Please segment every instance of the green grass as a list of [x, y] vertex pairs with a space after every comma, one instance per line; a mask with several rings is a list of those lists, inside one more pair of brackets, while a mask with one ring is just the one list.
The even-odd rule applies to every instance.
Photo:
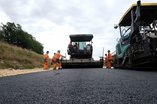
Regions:
[[1, 42], [0, 43], [0, 69], [8, 68], [21, 69], [25, 69], [38, 68], [43, 67], [43, 56], [31, 51], [24, 49], [21, 48], [16, 46]]

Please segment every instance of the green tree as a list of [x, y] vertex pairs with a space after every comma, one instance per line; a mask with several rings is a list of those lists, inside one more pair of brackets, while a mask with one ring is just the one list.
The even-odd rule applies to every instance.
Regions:
[[22, 26], [19, 24], [16, 25], [15, 23], [7, 22], [6, 25], [2, 24], [2, 29], [0, 31], [0, 40], [6, 41], [7, 42], [11, 44], [17, 45], [17, 46], [31, 50], [40, 54], [43, 54], [43, 48], [42, 44], [35, 39], [32, 35], [28, 33], [23, 30], [22, 31]]

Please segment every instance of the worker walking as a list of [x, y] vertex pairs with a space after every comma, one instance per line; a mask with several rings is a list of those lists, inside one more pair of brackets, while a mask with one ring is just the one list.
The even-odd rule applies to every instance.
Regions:
[[60, 69], [62, 68], [62, 64], [60, 59], [63, 57], [66, 57], [60, 54], [60, 50], [58, 50], [56, 54], [57, 62], [57, 68]]
[[55, 52], [52, 58], [51, 63], [53, 70], [56, 70], [57, 64], [57, 59], [56, 54]]
[[57, 62], [57, 68], [60, 69], [61, 67], [61, 63], [60, 59], [61, 57], [60, 50], [58, 50], [56, 54]]
[[110, 50], [108, 50], [107, 61], [107, 68], [109, 68], [109, 70], [112, 66], [112, 56], [110, 52]]
[[49, 52], [48, 50], [45, 55], [44, 53], [44, 70], [48, 70], [48, 64], [49, 54], [48, 56]]

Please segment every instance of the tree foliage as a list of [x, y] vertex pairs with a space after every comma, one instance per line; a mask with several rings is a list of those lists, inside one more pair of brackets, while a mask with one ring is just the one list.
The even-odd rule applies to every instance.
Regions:
[[35, 39], [32, 35], [28, 33], [23, 30], [22, 31], [22, 27], [21, 25], [9, 22], [8, 21], [5, 25], [3, 24], [2, 24], [0, 32], [0, 41], [4, 41], [10, 43], [8, 44], [13, 44], [18, 46], [24, 48], [31, 50], [40, 54], [43, 54], [43, 48], [42, 44]]

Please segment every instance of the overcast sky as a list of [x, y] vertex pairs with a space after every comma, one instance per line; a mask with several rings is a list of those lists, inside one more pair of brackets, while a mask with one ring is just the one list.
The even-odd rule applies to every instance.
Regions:
[[[81, 33], [92, 34], [94, 35], [93, 44], [94, 51], [93, 52], [93, 56], [96, 57], [102, 56], [102, 52], [104, 47], [104, 51], [111, 50], [111, 52], [115, 51], [116, 40], [120, 37], [119, 31], [114, 29], [114, 24], [118, 24], [121, 17], [125, 12], [131, 5], [131, 4], [136, 3], [137, 0], [0, 0], [0, 22], [4, 23], [9, 22], [13, 22], [21, 25], [23, 29], [34, 36], [39, 42], [43, 44], [44, 48], [44, 52], [48, 50], [50, 51], [50, 55], [60, 49], [63, 56], [67, 52], [67, 48], [69, 41], [69, 34], [77, 34]], [[143, 2], [157, 2], [157, 0], [140, 0]]]

